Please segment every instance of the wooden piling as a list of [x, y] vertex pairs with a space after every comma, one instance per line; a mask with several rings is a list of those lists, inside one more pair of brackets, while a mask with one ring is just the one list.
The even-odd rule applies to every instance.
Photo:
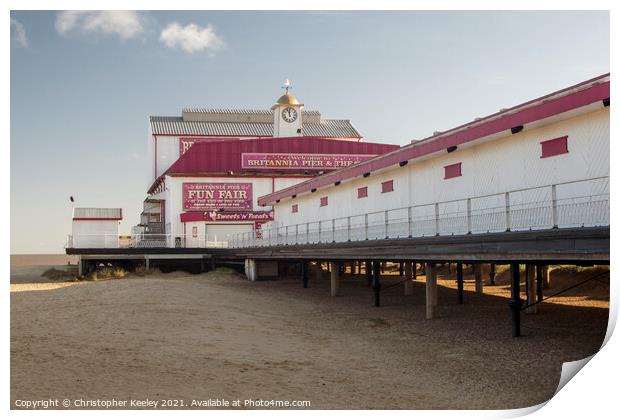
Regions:
[[404, 263], [404, 274], [403, 278], [404, 284], [404, 296], [408, 296], [413, 294], [413, 288], [412, 267], [413, 263], [411, 262], [408, 262]]
[[495, 281], [496, 271], [496, 264], [490, 264], [489, 279], [489, 284], [490, 286], [494, 286], [496, 285]]
[[473, 268], [475, 280], [475, 289], [476, 293], [480, 294], [483, 293], [482, 269], [482, 264], [474, 264]]
[[511, 266], [511, 297], [509, 301], [509, 306], [511, 311], [512, 325], [512, 337], [520, 337], [520, 313], [522, 305], [520, 295], [520, 269], [518, 263], [512, 263]]
[[330, 279], [331, 281], [331, 296], [333, 297], [337, 296], [339, 289], [340, 280], [341, 274], [340, 264], [333, 262], [330, 263], [331, 273]]
[[534, 314], [537, 312], [536, 301], [535, 271], [535, 267], [531, 264], [526, 264], [526, 278], [528, 294], [527, 295], [527, 303], [526, 314]]
[[373, 282], [373, 273], [372, 262], [370, 261], [365, 261], [365, 273], [368, 287], [371, 287]]
[[463, 268], [463, 264], [459, 262], [458, 264], [457, 262], [457, 300], [459, 304], [463, 304], [464, 300], [464, 285]]
[[437, 286], [436, 267], [436, 263], [426, 263], [426, 319], [434, 319], [437, 315]]
[[378, 260], [373, 263], [373, 281], [374, 303], [375, 308], [380, 306], [380, 299], [381, 283], [380, 279], [381, 273], [381, 264]]
[[543, 267], [541, 264], [537, 264], [539, 265], [536, 265], [536, 281], [537, 297], [537, 301], [538, 303], [542, 302], [543, 298]]
[[301, 264], [301, 270], [302, 284], [303, 288], [308, 288], [308, 281], [309, 283], [308, 275], [308, 262], [306, 261], [302, 261]]

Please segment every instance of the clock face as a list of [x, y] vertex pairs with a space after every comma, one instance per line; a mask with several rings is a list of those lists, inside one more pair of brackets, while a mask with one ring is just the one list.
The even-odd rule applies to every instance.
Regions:
[[289, 107], [285, 108], [282, 112], [282, 117], [286, 122], [291, 123], [295, 121], [297, 119], [298, 115], [296, 109]]

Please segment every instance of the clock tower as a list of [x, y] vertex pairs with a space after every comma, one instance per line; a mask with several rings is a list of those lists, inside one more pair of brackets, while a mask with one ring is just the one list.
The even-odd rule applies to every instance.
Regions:
[[302, 136], [302, 108], [305, 106], [298, 101], [294, 95], [289, 94], [290, 84], [288, 79], [284, 82], [285, 94], [279, 98], [275, 104], [270, 108], [273, 112], [274, 124], [274, 137], [289, 137]]

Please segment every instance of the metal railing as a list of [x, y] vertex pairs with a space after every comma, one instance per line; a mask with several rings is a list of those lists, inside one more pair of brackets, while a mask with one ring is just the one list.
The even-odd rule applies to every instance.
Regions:
[[530, 230], [567, 227], [606, 226], [610, 225], [609, 194], [609, 176], [516, 190], [461, 199], [437, 202], [292, 225], [267, 228], [259, 232], [249, 232], [233, 235], [229, 245], [236, 248], [273, 246], [399, 238]]
[[224, 248], [229, 248], [229, 238], [212, 235], [199, 235], [197, 236], [189, 235], [155, 234], [135, 233], [128, 237], [125, 237], [114, 234], [96, 234], [68, 235], [67, 248], [113, 249], [116, 248]]

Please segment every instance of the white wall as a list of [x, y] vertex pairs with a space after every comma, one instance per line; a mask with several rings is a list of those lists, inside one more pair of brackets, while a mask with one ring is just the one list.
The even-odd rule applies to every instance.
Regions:
[[[506, 192], [512, 190], [546, 185], [609, 175], [610, 156], [609, 131], [609, 108], [603, 108], [592, 112], [528, 130], [493, 141], [470, 146], [460, 146], [455, 152], [420, 161], [411, 161], [404, 167], [393, 167], [384, 172], [373, 173], [370, 177], [344, 181], [341, 185], [324, 187], [313, 193], [305, 193], [294, 199], [282, 199], [280, 203], [275, 205], [275, 219], [278, 225], [291, 225], [404, 207]], [[541, 159], [541, 141], [557, 138], [568, 134], [568, 147], [569, 153]], [[594, 182], [590, 184], [576, 184], [558, 188], [558, 198], [608, 188], [608, 183]], [[514, 203], [545, 199], [550, 190], [539, 190], [526, 193], [513, 195]], [[462, 161], [462, 176], [444, 180], [444, 166]], [[394, 192], [381, 194], [381, 181], [394, 180]], [[368, 186], [368, 198], [357, 199], [357, 187]], [[320, 198], [328, 195], [329, 206], [319, 207]], [[291, 213], [291, 204], [299, 204], [299, 213]], [[496, 203], [480, 201], [479, 206], [490, 206]]]
[[[156, 175], [152, 181], [165, 172], [180, 156], [179, 136], [157, 136], [156, 143], [157, 147], [152, 149], [154, 154], [156, 149]], [[152, 155], [151, 159], [155, 160], [155, 156]]]
[[73, 220], [72, 227], [73, 247], [78, 248], [103, 248], [118, 247], [118, 242], [119, 220]]
[[148, 132], [149, 134], [147, 140], [147, 158], [149, 162], [149, 170], [147, 179], [148, 185], [146, 186], [147, 190], [153, 183], [157, 176], [155, 172], [155, 139], [152, 133], [151, 128], [149, 123]]

